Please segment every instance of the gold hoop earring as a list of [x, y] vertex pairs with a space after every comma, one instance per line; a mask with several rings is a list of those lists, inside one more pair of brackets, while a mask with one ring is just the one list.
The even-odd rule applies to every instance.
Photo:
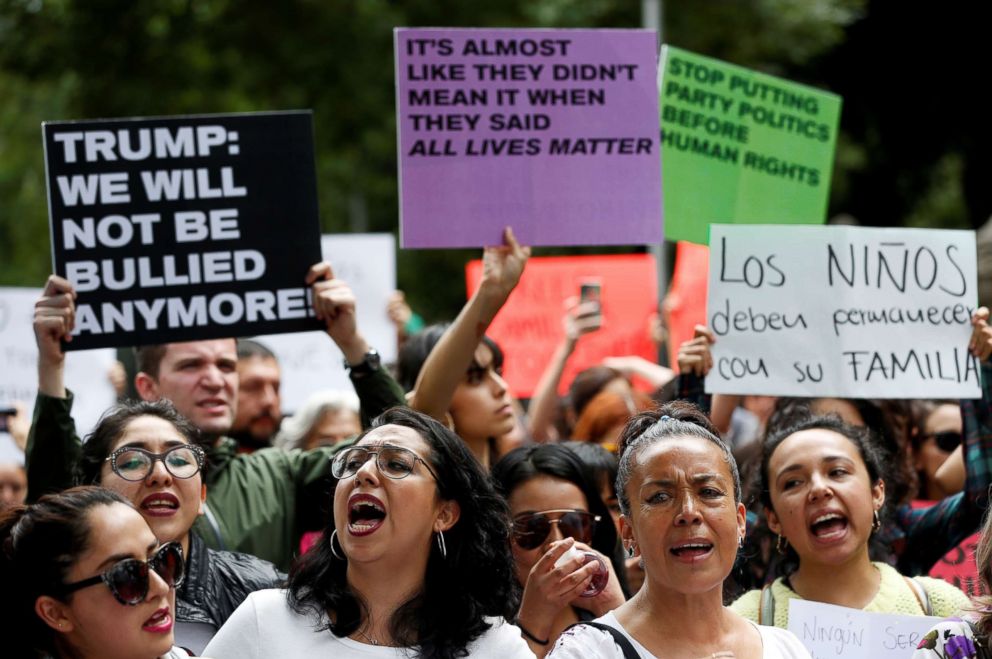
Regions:
[[778, 553], [784, 555], [788, 546], [788, 540], [778, 533], [775, 547]]

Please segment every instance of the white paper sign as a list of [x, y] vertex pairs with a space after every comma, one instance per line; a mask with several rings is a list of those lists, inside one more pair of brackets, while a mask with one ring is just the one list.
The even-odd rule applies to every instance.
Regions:
[[[396, 331], [386, 312], [389, 295], [396, 289], [395, 238], [391, 233], [379, 234], [331, 234], [322, 236], [322, 257], [331, 263], [336, 277], [348, 283], [357, 297], [358, 329], [371, 346], [379, 352], [383, 363], [395, 362], [397, 355]], [[281, 396], [283, 411], [291, 414], [314, 392], [324, 389], [354, 390], [343, 365], [343, 356], [325, 332], [303, 332], [255, 337], [275, 353], [280, 364], [282, 381]]]
[[[32, 326], [34, 306], [43, 289], [0, 287], [0, 406], [6, 406], [16, 400], [25, 403], [29, 411], [33, 410], [38, 380], [37, 361], [38, 353]], [[113, 349], [78, 350], [67, 355], [65, 363], [65, 383], [75, 396], [72, 412], [78, 432], [83, 436], [95, 426], [101, 414], [116, 401], [115, 394], [108, 377], [110, 369], [116, 357]]]
[[714, 366], [706, 378], [706, 392], [819, 397], [936, 398], [980, 398], [979, 363], [966, 349], [972, 331], [970, 318], [977, 305], [975, 232], [916, 229], [882, 229], [830, 226], [712, 225], [707, 320], [717, 339], [712, 348]]
[[789, 629], [807, 649], [814, 659], [831, 659], [842, 656], [846, 659], [905, 659], [911, 656], [925, 634], [943, 618], [877, 613], [797, 599], [789, 601]]

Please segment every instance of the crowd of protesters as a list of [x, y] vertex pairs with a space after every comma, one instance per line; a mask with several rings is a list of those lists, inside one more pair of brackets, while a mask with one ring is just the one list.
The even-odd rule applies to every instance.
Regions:
[[[974, 314], [968, 350], [982, 362], [982, 399], [962, 401], [809, 399], [706, 395], [701, 383], [712, 366], [713, 333], [702, 325], [678, 351], [678, 371], [622, 354], [560, 382], [575, 345], [602, 323], [595, 301], [566, 304], [563, 342], [545, 360], [545, 372], [527, 406], [514, 398], [502, 375], [503, 362], [532, 356], [506, 353], [484, 333], [520, 281], [530, 253], [507, 229], [502, 246], [485, 249], [480, 285], [451, 323], [425, 327], [399, 294], [389, 304], [401, 349], [397, 365], [384, 365], [357, 325], [355, 294], [324, 262], [307, 274], [316, 316], [345, 359], [353, 391], [316, 391], [291, 417], [282, 418], [279, 362], [261, 341], [231, 338], [137, 347], [133, 385], [139, 399], [120, 401], [82, 442], [72, 417], [73, 393], [65, 388], [63, 342], [72, 340], [76, 293], [70, 281], [51, 275], [35, 307], [34, 330], [38, 345], [38, 394], [29, 431], [23, 413], [10, 418], [24, 442], [24, 467], [0, 468], [0, 578], [4, 656], [29, 657], [356, 657], [809, 657], [788, 629], [789, 601], [799, 599], [876, 612], [951, 618], [925, 637], [916, 652], [922, 657], [980, 657], [992, 628], [990, 608], [928, 572], [943, 555], [983, 527], [992, 477], [992, 333], [984, 307]], [[987, 593], [992, 572], [992, 535], [986, 529], [978, 546], [976, 571]], [[648, 393], [632, 387], [630, 374], [651, 385]]]

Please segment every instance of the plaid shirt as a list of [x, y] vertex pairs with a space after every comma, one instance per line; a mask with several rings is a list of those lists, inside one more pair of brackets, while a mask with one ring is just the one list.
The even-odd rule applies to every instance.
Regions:
[[[978, 400], [967, 399], [961, 401], [965, 458], [966, 479], [963, 491], [945, 498], [930, 508], [914, 509], [908, 505], [900, 505], [879, 531], [878, 538], [891, 548], [892, 556], [890, 560], [903, 574], [912, 576], [926, 574], [939, 559], [979, 529], [988, 503], [989, 489], [992, 482], [992, 364], [981, 364], [981, 382], [982, 398]], [[711, 406], [711, 396], [705, 393], [703, 379], [692, 374], [680, 374], [678, 385], [679, 397], [697, 405], [708, 414]], [[748, 533], [759, 519], [749, 511], [748, 516]]]

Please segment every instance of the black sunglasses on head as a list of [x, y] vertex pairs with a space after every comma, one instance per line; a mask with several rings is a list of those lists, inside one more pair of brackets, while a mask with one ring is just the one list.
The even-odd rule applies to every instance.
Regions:
[[67, 595], [84, 588], [101, 583], [105, 583], [113, 595], [121, 604], [133, 606], [145, 600], [149, 590], [149, 568], [155, 571], [171, 589], [180, 586], [184, 579], [184, 559], [181, 545], [174, 542], [163, 545], [147, 562], [132, 558], [124, 559], [116, 563], [100, 575], [63, 585], [62, 594]]
[[[520, 514], [514, 518], [512, 535], [515, 542], [522, 549], [529, 550], [539, 548], [551, 533], [552, 527], [556, 523], [563, 537], [571, 537], [580, 542], [587, 544], [591, 543], [596, 524], [602, 518], [589, 512], [565, 509]], [[554, 519], [549, 515], [558, 515]]]

